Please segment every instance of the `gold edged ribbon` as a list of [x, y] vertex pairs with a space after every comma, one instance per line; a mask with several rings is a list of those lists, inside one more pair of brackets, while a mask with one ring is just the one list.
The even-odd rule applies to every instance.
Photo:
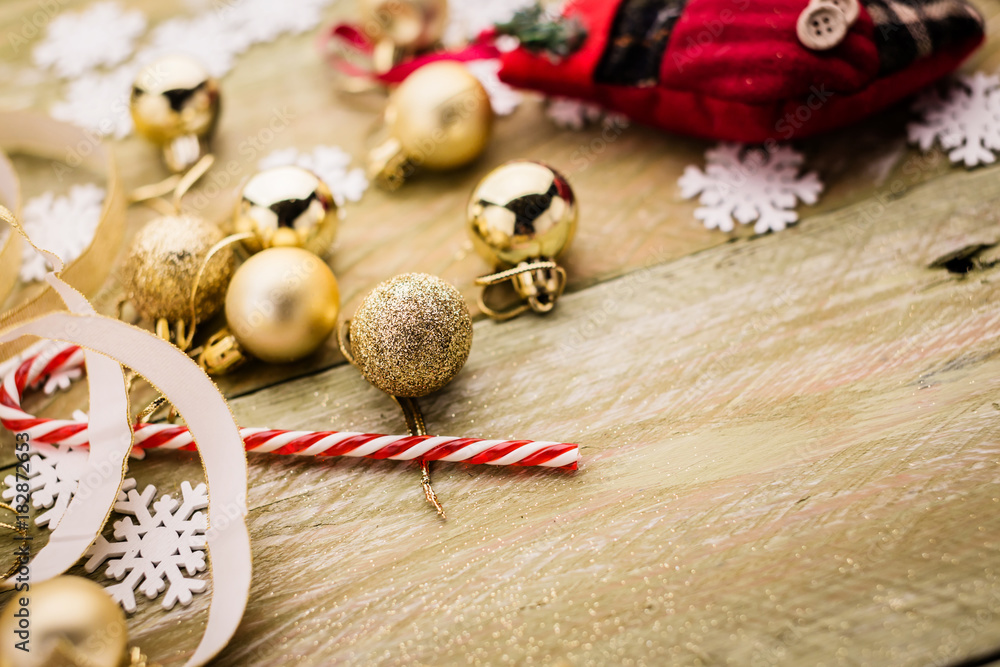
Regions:
[[[0, 307], [2, 305], [17, 283], [22, 257], [22, 249], [21, 236], [10, 227], [0, 247]], [[16, 215], [20, 215], [21, 207], [21, 196], [19, 180], [12, 163], [4, 153], [0, 152], [0, 202], [10, 208]], [[0, 362], [4, 358], [0, 353]]]
[[[200, 454], [209, 491], [208, 524], [206, 543], [210, 561], [223, 564], [212, 569], [213, 591], [204, 635], [184, 667], [201, 667], [226, 647], [241, 621], [248, 599], [252, 567], [249, 537], [245, 521], [248, 478], [246, 456], [238, 427], [224, 398], [207, 374], [179, 348], [138, 327], [96, 313], [84, 296], [61, 278], [62, 262], [57, 256], [33, 246], [44, 254], [55, 270], [46, 275], [50, 295], [63, 302], [59, 307], [0, 322], [0, 342], [8, 345], [27, 335], [73, 343], [85, 350], [90, 396], [89, 439], [91, 443], [80, 482], [60, 522], [52, 532], [48, 543], [13, 577], [2, 583], [7, 588], [15, 586], [24, 571], [33, 583], [56, 577], [78, 562], [105, 526], [124, 480], [133, 434], [123, 365], [133, 369], [170, 400], [187, 423]], [[22, 227], [10, 211], [0, 206], [0, 217], [30, 243]]]
[[[99, 222], [90, 246], [61, 272], [61, 280], [85, 295], [92, 295], [102, 286], [110, 271], [124, 235], [127, 202], [113, 155], [97, 136], [75, 126], [57, 121], [40, 114], [22, 111], [0, 112], [0, 149], [8, 153], [27, 153], [61, 162], [67, 171], [81, 166], [106, 174], [106, 194]], [[0, 315], [0, 329], [13, 326], [46, 313], [67, 308], [51, 283], [33, 298]], [[8, 295], [16, 280], [21, 258], [21, 235], [11, 232], [0, 251], [0, 303]], [[0, 195], [2, 202], [18, 213], [20, 208], [20, 190], [16, 175], [5, 155], [0, 162]], [[33, 341], [30, 337], [23, 337], [0, 345], [0, 363], [30, 346]]]

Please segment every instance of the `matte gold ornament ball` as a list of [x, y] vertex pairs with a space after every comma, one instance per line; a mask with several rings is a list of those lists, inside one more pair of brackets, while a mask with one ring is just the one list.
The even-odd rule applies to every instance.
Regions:
[[539, 258], [555, 258], [568, 246], [576, 231], [578, 212], [575, 196], [567, 180], [556, 170], [540, 162], [517, 160], [499, 166], [484, 177], [472, 192], [467, 209], [468, 230], [478, 253], [496, 266], [515, 266], [521, 262]]
[[402, 152], [415, 164], [435, 170], [446, 170], [465, 165], [480, 155], [487, 146], [492, 130], [493, 113], [489, 98], [481, 83], [461, 63], [442, 61], [426, 65], [407, 77], [393, 93], [386, 111], [386, 123], [390, 136], [399, 141]]
[[[90, 667], [118, 667], [127, 663], [128, 641], [126, 618], [118, 604], [95, 582], [77, 576], [61, 576], [39, 583], [32, 583], [29, 592], [16, 592], [0, 614], [0, 667], [41, 667], [47, 665], [67, 665], [84, 664]], [[28, 630], [29, 652], [18, 650], [14, 645], [19, 641], [17, 631]], [[23, 608], [28, 608], [27, 628], [15, 614]], [[28, 607], [21, 607], [20, 598], [26, 598]]]
[[296, 166], [281, 166], [261, 171], [252, 176], [244, 186], [236, 206], [234, 225], [236, 233], [253, 233], [252, 238], [242, 241], [250, 253], [271, 247], [300, 247], [318, 254], [326, 252], [336, 235], [339, 221], [336, 202], [330, 188], [320, 178], [310, 171]]
[[167, 55], [156, 60], [140, 70], [133, 84], [130, 101], [130, 111], [137, 132], [150, 141], [164, 148], [168, 166], [179, 172], [194, 163], [200, 156], [199, 141], [207, 141], [214, 132], [220, 111], [220, 91], [218, 81], [210, 75], [200, 63], [189, 57], [181, 55]]
[[398, 276], [380, 284], [365, 298], [350, 325], [350, 345], [353, 356], [364, 377], [380, 389], [394, 396], [417, 397], [429, 394], [445, 386], [463, 367], [469, 355], [473, 334], [471, 317], [461, 293], [445, 280], [426, 274], [412, 273]]
[[250, 257], [236, 272], [231, 281], [225, 301], [225, 309], [228, 325], [241, 346], [252, 355], [266, 362], [281, 363], [294, 361], [309, 355], [320, 347], [334, 329], [339, 312], [340, 296], [336, 278], [328, 266], [314, 254], [300, 248], [278, 247], [264, 250]]
[[[213, 245], [225, 238], [219, 227], [191, 214], [160, 217], [150, 222], [137, 233], [123, 267], [123, 281], [127, 296], [139, 313], [152, 322], [164, 318], [172, 322], [179, 320], [189, 321], [191, 314], [190, 297], [199, 271]], [[198, 321], [203, 321], [218, 312], [223, 304], [228, 284], [234, 269], [234, 257], [231, 247], [225, 247], [215, 254], [207, 264], [200, 280], [195, 304]]]

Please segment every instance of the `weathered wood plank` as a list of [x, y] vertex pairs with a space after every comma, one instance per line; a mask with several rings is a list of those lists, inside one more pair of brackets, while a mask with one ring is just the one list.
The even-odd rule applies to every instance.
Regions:
[[[583, 444], [584, 464], [578, 474], [439, 464], [434, 480], [451, 516], [441, 524], [421, 500], [414, 465], [390, 462], [291, 460], [251, 455], [251, 525], [256, 563], [254, 590], [245, 622], [219, 664], [269, 663], [289, 659], [395, 664], [505, 663], [584, 664], [941, 664], [993, 648], [1000, 625], [1000, 581], [996, 578], [1000, 449], [996, 267], [957, 277], [927, 264], [964, 245], [1000, 242], [998, 169], [953, 174], [890, 203], [868, 221], [862, 204], [817, 217], [796, 230], [670, 262], [571, 295], [550, 318], [479, 324], [470, 364], [449, 388], [424, 403], [431, 431], [478, 436], [576, 439]], [[231, 401], [241, 424], [398, 432], [403, 422], [391, 403], [347, 366]], [[188, 609], [166, 614], [146, 607], [131, 621], [139, 642], [159, 659], [181, 648], [177, 622], [203, 616], [207, 600], [201, 598]], [[138, 478], [169, 484], [199, 475], [194, 458], [163, 453], [133, 467]]]
[[[632, 127], [597, 153], [601, 131], [553, 132], [530, 103], [498, 125], [498, 137], [486, 157], [465, 173], [424, 177], [396, 195], [372, 192], [349, 210], [332, 262], [344, 288], [346, 315], [373, 284], [401, 270], [423, 270], [447, 276], [472, 296], [471, 279], [486, 268], [468, 249], [460, 219], [466, 192], [495, 162], [514, 157], [541, 157], [570, 172], [585, 212], [580, 235], [567, 259], [573, 290], [553, 315], [497, 325], [479, 321], [470, 365], [444, 393], [424, 402], [430, 429], [451, 434], [579, 440], [585, 466], [576, 474], [439, 465], [434, 478], [451, 518], [441, 525], [422, 501], [413, 465], [389, 462], [288, 460], [252, 455], [250, 513], [256, 572], [248, 616], [218, 664], [273, 664], [277, 662], [632, 664], [940, 664], [995, 648], [1000, 608], [997, 574], [1000, 437], [998, 433], [995, 268], [989, 264], [961, 278], [927, 266], [957, 248], [999, 242], [997, 169], [962, 174], [907, 151], [900, 140], [905, 113], [892, 113], [803, 146], [830, 188], [801, 228], [770, 237], [733, 242], [699, 227], [673, 185], [685, 165], [698, 162], [705, 144]], [[334, 142], [359, 155], [371, 112], [347, 107], [332, 95], [308, 36], [256, 48], [226, 78], [227, 111], [216, 147], [221, 161], [238, 160], [243, 175], [254, 169], [239, 145], [264, 127], [276, 105], [288, 104], [297, 117], [266, 149]], [[332, 353], [293, 370], [251, 368], [226, 385], [243, 424], [399, 432], [403, 423], [393, 404], [344, 366], [259, 391], [255, 389], [338, 362]], [[129, 621], [137, 643], [162, 664], [177, 664], [194, 647], [209, 601], [201, 595], [190, 608], [167, 613], [148, 603]], [[167, 493], [202, 474], [196, 456], [164, 453], [132, 465], [133, 475]], [[164, 175], [151, 150], [134, 137], [115, 146], [132, 186]], [[57, 93], [51, 81], [35, 87], [0, 86], [0, 105], [46, 107]], [[51, 402], [46, 413], [64, 415], [87, 400], [82, 384]], [[0, 27], [7, 29], [36, 5], [17, 0], [0, 6]], [[224, 218], [230, 194], [205, 202], [205, 215]], [[155, 20], [170, 15], [172, 4], [141, 2]], [[23, 51], [0, 74], [14, 79], [26, 61]], [[992, 42], [978, 60], [991, 69], [1000, 59]], [[28, 188], [45, 189], [42, 174], [27, 172]], [[1000, 3], [982, 2], [993, 25]], [[137, 208], [130, 223], [135, 230], [149, 215]]]

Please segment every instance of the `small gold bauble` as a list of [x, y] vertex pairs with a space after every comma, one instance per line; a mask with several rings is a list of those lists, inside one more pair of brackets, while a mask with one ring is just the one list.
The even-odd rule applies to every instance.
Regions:
[[196, 61], [183, 55], [167, 55], [156, 60], [142, 69], [134, 81], [130, 101], [131, 114], [137, 132], [152, 142], [164, 148], [166, 160], [172, 170], [181, 171], [194, 163], [203, 151], [202, 143], [211, 137], [216, 127], [220, 108], [219, 83]]
[[[218, 227], [200, 218], [190, 215], [163, 216], [151, 221], [137, 233], [123, 267], [122, 276], [127, 296], [139, 313], [148, 320], [189, 321], [191, 316], [190, 297], [199, 271], [211, 247], [225, 237]], [[195, 306], [197, 320], [202, 321], [214, 315], [222, 306], [228, 284], [234, 269], [234, 257], [231, 247], [224, 247], [211, 258], [206, 266], [199, 283]]]
[[463, 297], [457, 289], [442, 279], [426, 274], [412, 273], [398, 276], [380, 284], [365, 298], [350, 325], [350, 347], [356, 362], [365, 378], [378, 388], [394, 396], [421, 397], [442, 388], [462, 369], [469, 355], [473, 334], [472, 321]]
[[166, 145], [178, 137], [185, 135], [207, 137], [213, 132], [218, 118], [220, 99], [218, 82], [194, 59], [179, 55], [169, 55], [158, 59], [141, 70], [134, 81], [131, 96], [131, 112], [136, 129], [141, 135], [159, 145]]
[[334, 240], [338, 225], [337, 206], [328, 185], [312, 172], [296, 166], [280, 166], [261, 171], [252, 176], [242, 189], [234, 217], [235, 231], [253, 233], [253, 238], [242, 241], [250, 253], [271, 247], [301, 247], [317, 254], [323, 254]]
[[337, 280], [328, 266], [314, 254], [300, 248], [283, 247], [266, 249], [251, 257], [239, 268], [233, 277], [226, 295], [225, 308], [228, 325], [239, 343], [247, 352], [264, 361], [280, 363], [298, 360], [317, 350], [334, 330], [339, 312], [339, 290]]
[[[28, 591], [16, 592], [0, 614], [0, 634], [4, 639], [0, 644], [0, 667], [41, 667], [45, 665], [83, 664], [94, 667], [120, 667], [128, 662], [128, 636], [125, 616], [119, 606], [98, 583], [76, 576], [61, 576], [39, 583], [32, 583]], [[28, 639], [29, 652], [21, 651], [15, 647], [22, 638]], [[27, 610], [27, 616], [17, 616], [21, 609]], [[22, 599], [27, 602], [26, 606], [21, 605]]]
[[403, 182], [408, 165], [420, 166], [435, 170], [445, 170], [460, 167], [472, 161], [485, 150], [491, 134], [493, 114], [489, 98], [481, 83], [461, 64], [449, 61], [439, 61], [423, 66], [408, 76], [392, 94], [385, 112], [385, 134], [389, 137], [369, 152], [368, 169], [370, 176], [392, 190]]
[[411, 52], [427, 49], [441, 40], [447, 23], [448, 5], [446, 0], [361, 0], [361, 21], [360, 26], [372, 43], [387, 41], [396, 47]]
[[527, 260], [541, 258], [554, 259], [566, 248], [574, 236], [577, 224], [578, 212], [574, 194], [567, 180], [555, 170], [542, 163], [518, 159], [499, 166], [484, 177], [473, 191], [467, 208], [468, 230], [478, 252], [495, 265], [515, 265]]

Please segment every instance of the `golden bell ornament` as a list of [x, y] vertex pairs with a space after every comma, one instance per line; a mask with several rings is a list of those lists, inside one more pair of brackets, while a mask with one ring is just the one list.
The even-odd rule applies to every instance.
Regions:
[[229, 329], [240, 346], [255, 357], [267, 362], [282, 363], [298, 360], [316, 351], [328, 337], [336, 325], [340, 301], [338, 283], [332, 271], [320, 258], [304, 249], [292, 247], [272, 247], [251, 256], [234, 274], [225, 298], [225, 311]]
[[295, 166], [280, 166], [256, 172], [243, 187], [234, 213], [234, 228], [237, 233], [249, 233], [254, 236], [242, 242], [250, 253], [273, 247], [300, 247], [322, 256], [336, 237], [338, 225], [338, 208], [329, 186], [311, 171]]
[[374, 45], [373, 54], [374, 70], [379, 73], [387, 71], [404, 59], [434, 46], [441, 40], [447, 23], [448, 7], [446, 0], [360, 0], [361, 16], [360, 27]]
[[[551, 311], [565, 287], [566, 273], [554, 261], [569, 245], [577, 229], [578, 211], [574, 194], [567, 180], [554, 169], [540, 162], [517, 160], [501, 165], [485, 176], [473, 190], [467, 209], [467, 227], [477, 252], [496, 267], [496, 273], [477, 279], [477, 284], [484, 286], [479, 305], [484, 312], [495, 319], [509, 319], [530, 309], [542, 313]], [[486, 288], [511, 280], [517, 293], [526, 303], [512, 309], [497, 311], [485, 304]]]
[[209, 75], [203, 66], [194, 59], [180, 55], [168, 55], [160, 58], [143, 68], [134, 81], [130, 101], [131, 114], [137, 132], [163, 149], [166, 164], [172, 171], [181, 172], [195, 164], [207, 151], [207, 142], [215, 131], [220, 109], [220, 93], [218, 81]]
[[471, 316], [460, 292], [445, 280], [426, 274], [412, 273], [398, 276], [380, 284], [366, 297], [349, 325], [350, 355], [366, 379], [383, 391], [393, 396], [414, 398], [429, 394], [445, 386], [463, 367], [469, 355], [473, 334]]
[[[4, 639], [0, 644], [0, 667], [41, 667], [47, 665], [85, 665], [89, 667], [119, 667], [129, 664], [128, 629], [123, 611], [98, 583], [76, 576], [61, 576], [39, 583], [32, 583], [28, 591], [16, 592], [0, 614], [0, 634]], [[16, 647], [21, 640], [29, 650], [24, 652]]]
[[386, 139], [370, 151], [368, 161], [369, 175], [385, 188], [393, 190], [399, 187], [414, 168], [421, 167], [438, 171], [460, 167], [474, 160], [485, 150], [491, 134], [493, 113], [489, 98], [481, 83], [461, 64], [451, 61], [439, 61], [423, 66], [408, 76], [391, 95], [384, 115]]
[[[234, 257], [231, 247], [224, 247], [216, 251], [206, 264], [206, 259], [215, 244], [223, 240], [224, 236], [218, 227], [196, 216], [184, 214], [159, 217], [147, 223], [136, 235], [123, 265], [122, 278], [127, 297], [142, 317], [152, 321], [166, 320], [170, 322], [185, 321], [190, 325], [209, 318], [221, 309], [229, 282], [234, 270]], [[197, 289], [194, 299], [194, 322], [192, 322], [192, 295], [197, 281]]]

